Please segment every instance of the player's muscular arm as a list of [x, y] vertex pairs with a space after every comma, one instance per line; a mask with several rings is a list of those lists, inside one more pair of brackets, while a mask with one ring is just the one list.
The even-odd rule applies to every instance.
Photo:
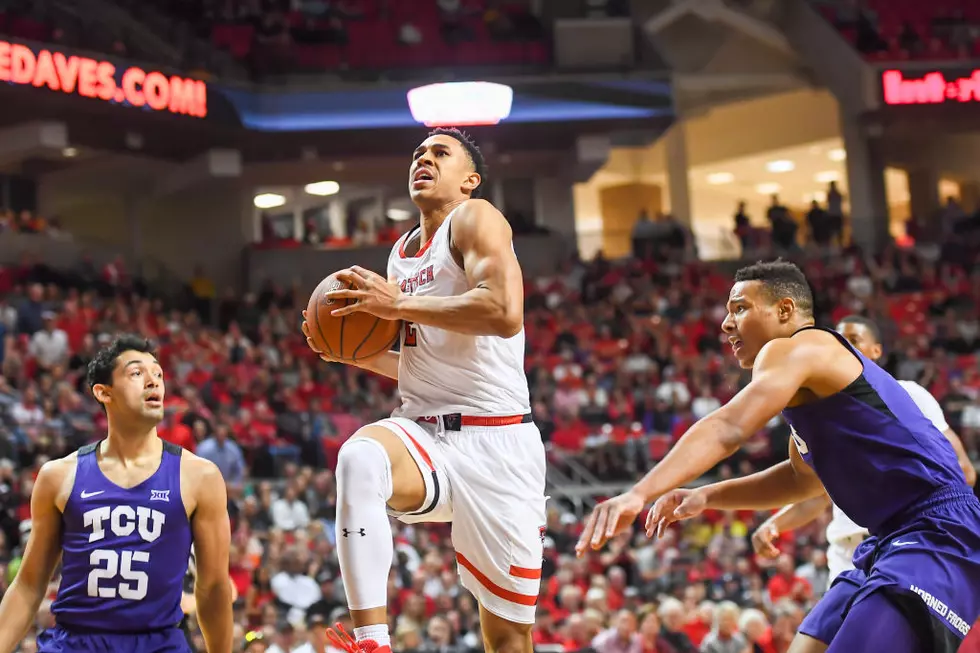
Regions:
[[790, 503], [801, 504], [800, 509], [782, 518], [780, 531], [792, 529], [809, 522], [829, 506], [829, 498], [820, 480], [812, 470], [802, 459], [792, 438], [789, 445], [789, 459], [760, 472], [744, 477], [707, 485], [699, 490], [705, 495], [707, 508], [726, 510], [750, 509], [759, 510], [773, 509]]
[[454, 245], [461, 256], [470, 290], [458, 296], [438, 297], [403, 295], [399, 297], [397, 311], [399, 317], [404, 320], [466, 334], [511, 337], [519, 333], [523, 325], [523, 276], [513, 248], [511, 228], [502, 214], [485, 200], [470, 200], [457, 210], [452, 219], [451, 232]]
[[31, 512], [32, 528], [19, 572], [0, 603], [0, 653], [12, 653], [26, 634], [46, 593], [50, 579], [61, 555], [62, 515], [57, 504], [58, 495], [72, 466], [63, 459], [48, 462], [41, 469], [35, 483], [31, 499]]
[[233, 644], [233, 625], [232, 596], [229, 575], [230, 522], [227, 510], [227, 496], [225, 484], [220, 471], [213, 463], [196, 457], [189, 468], [196, 477], [196, 504], [191, 521], [197, 565], [197, 577], [195, 585], [197, 616], [209, 653], [231, 653]]
[[[808, 338], [776, 339], [764, 346], [756, 359], [751, 382], [728, 403], [695, 423], [682, 437], [661, 462], [636, 484], [633, 491], [649, 501], [698, 478], [722, 460], [736, 452], [742, 444], [788, 405], [800, 389], [804, 387], [823, 354], [822, 347], [814, 348]], [[779, 475], [777, 479], [792, 478], [796, 473], [784, 463], [762, 473]], [[808, 495], [788, 500], [780, 500], [773, 507], [812, 496]], [[772, 479], [767, 479], [766, 486], [776, 485]]]

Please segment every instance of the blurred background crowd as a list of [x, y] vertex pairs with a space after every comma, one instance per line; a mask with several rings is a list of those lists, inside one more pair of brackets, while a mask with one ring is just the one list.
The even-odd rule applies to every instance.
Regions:
[[[335, 487], [331, 471], [340, 445], [360, 426], [389, 413], [397, 401], [394, 383], [350, 367], [323, 364], [308, 349], [298, 329], [305, 292], [271, 286], [256, 295], [202, 304], [191, 286], [180, 298], [140, 294], [124, 273], [115, 277], [84, 269], [56, 270], [26, 261], [2, 271], [0, 375], [0, 562], [11, 580], [30, 529], [29, 500], [34, 475], [42, 464], [104, 434], [104, 418], [84, 386], [84, 368], [97, 348], [122, 331], [140, 333], [159, 343], [159, 356], [169, 376], [165, 418], [159, 434], [219, 465], [228, 485], [234, 530], [231, 574], [237, 590], [236, 622], [258, 650], [323, 651], [323, 625], [345, 620], [344, 594], [334, 551]], [[638, 240], [637, 249], [657, 256], [570, 262], [552, 276], [526, 279], [527, 370], [536, 420], [547, 442], [553, 477], [615, 489], [650, 468], [692, 423], [729, 399], [745, 380], [724, 346], [719, 330], [731, 277], [724, 265], [693, 260], [670, 241]], [[827, 589], [824, 520], [781, 538], [778, 561], [754, 557], [748, 537], [766, 514], [732, 512], [706, 514], [651, 542], [639, 533], [624, 535], [602, 552], [575, 559], [571, 550], [580, 527], [581, 497], [557, 493], [551, 501], [535, 643], [543, 650], [572, 651], [593, 647], [600, 653], [784, 651], [807, 609]], [[883, 327], [887, 367], [900, 378], [916, 379], [936, 395], [974, 460], [980, 453], [980, 315], [980, 249], [973, 218], [955, 226], [959, 238], [868, 256], [855, 247], [826, 253], [816, 248], [803, 259], [815, 292], [818, 321], [828, 325], [853, 312], [870, 316]], [[395, 650], [480, 648], [478, 615], [473, 598], [459, 587], [447, 526], [398, 526], [389, 597]], [[746, 474], [783, 459], [788, 445], [788, 428], [778, 417], [712, 475], [718, 477]], [[37, 623], [51, 623], [47, 603]], [[730, 648], [742, 637], [752, 648]]]
[[[871, 317], [883, 331], [885, 367], [898, 378], [916, 380], [936, 396], [974, 463], [980, 460], [980, 125], [980, 4], [975, 0], [412, 0], [0, 0], [0, 350], [0, 592], [16, 574], [31, 527], [29, 500], [39, 466], [103, 435], [106, 421], [83, 383], [86, 364], [119, 332], [139, 333], [157, 342], [169, 388], [160, 436], [216, 463], [227, 481], [233, 529], [231, 575], [235, 588], [236, 653], [326, 653], [325, 626], [349, 622], [335, 554], [335, 465], [339, 448], [359, 427], [389, 413], [399, 400], [394, 382], [350, 367], [324, 364], [308, 349], [298, 327], [311, 290], [326, 272], [355, 263], [377, 268], [416, 214], [403, 195], [407, 156], [424, 131], [405, 100], [412, 84], [511, 76], [512, 112], [474, 129], [491, 167], [487, 195], [510, 219], [525, 272], [526, 368], [535, 420], [547, 442], [549, 509], [534, 648], [544, 653], [784, 653], [806, 612], [827, 590], [825, 519], [780, 537], [775, 561], [753, 555], [749, 536], [768, 514], [711, 511], [652, 542], [635, 531], [578, 560], [572, 553], [584, 513], [655, 465], [692, 423], [728, 401], [746, 381], [719, 332], [732, 274], [741, 262], [780, 255], [800, 262], [814, 287], [818, 323], [829, 327], [851, 313]], [[395, 525], [397, 557], [388, 582], [394, 650], [446, 653], [482, 648], [476, 604], [458, 583], [448, 527]], [[157, 89], [121, 99], [83, 91], [59, 55], [111, 59], [121, 89], [122, 69], [159, 72]], [[790, 429], [777, 417], [704, 480], [749, 474], [785, 458]], [[207, 117], [183, 115], [162, 97], [179, 86], [172, 72], [206, 83]], [[54, 78], [40, 76], [40, 57], [7, 64], [9, 44], [56, 53]], [[54, 623], [47, 600], [21, 652], [34, 652], [36, 631]], [[205, 649], [192, 613], [185, 627], [198, 652]], [[479, 113], [466, 96], [441, 106]]]

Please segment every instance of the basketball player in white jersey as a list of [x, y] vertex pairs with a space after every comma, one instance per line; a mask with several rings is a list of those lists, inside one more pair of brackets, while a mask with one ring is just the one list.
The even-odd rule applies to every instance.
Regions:
[[452, 536], [461, 583], [478, 598], [484, 640], [487, 652], [531, 653], [531, 633], [541, 573], [542, 534], [545, 523], [545, 454], [540, 434], [530, 418], [529, 392], [524, 371], [523, 278], [513, 247], [511, 228], [501, 212], [479, 197], [485, 165], [481, 153], [468, 136], [456, 130], [436, 130], [415, 150], [409, 173], [410, 195], [421, 213], [420, 225], [397, 241], [389, 257], [387, 279], [357, 266], [337, 275], [355, 288], [328, 293], [328, 298], [357, 300], [332, 314], [343, 315], [361, 311], [404, 322], [400, 353], [390, 352], [360, 365], [364, 368], [397, 380], [402, 403], [391, 417], [362, 428], [340, 450], [336, 476], [338, 486], [337, 529], [338, 555], [355, 633], [346, 650], [387, 653], [390, 645], [385, 592], [393, 550], [388, 512], [403, 522], [452, 522]]
[[[830, 584], [843, 571], [854, 568], [852, 560], [856, 548], [869, 533], [864, 527], [855, 523], [833, 504], [827, 493], [817, 497], [785, 507], [764, 522], [755, 532], [752, 539], [756, 552], [764, 557], [775, 558], [779, 553], [772, 542], [780, 533], [797, 529], [813, 521], [831, 507], [833, 516], [826, 533], [828, 544], [827, 556]], [[972, 487], [976, 480], [976, 471], [968, 457], [958, 436], [949, 426], [938, 403], [925, 388], [913, 381], [899, 381], [922, 412], [949, 441], [955, 450], [968, 484]], [[858, 316], [849, 316], [842, 319], [836, 329], [865, 356], [876, 361], [882, 356], [880, 330], [872, 320]]]

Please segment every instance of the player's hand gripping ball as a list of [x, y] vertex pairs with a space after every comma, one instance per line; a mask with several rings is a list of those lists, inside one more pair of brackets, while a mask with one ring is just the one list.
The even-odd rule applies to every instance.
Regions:
[[[400, 320], [386, 318], [366, 310], [366, 306], [375, 307], [382, 304], [372, 292], [373, 285], [369, 286], [365, 279], [370, 279], [371, 285], [376, 283], [375, 276], [386, 286], [382, 277], [361, 268], [354, 268], [335, 273], [324, 279], [312, 293], [307, 308], [303, 313], [304, 320], [302, 330], [311, 349], [327, 360], [354, 364], [369, 360], [390, 350], [401, 333], [402, 325]], [[367, 305], [358, 307], [363, 302]]]

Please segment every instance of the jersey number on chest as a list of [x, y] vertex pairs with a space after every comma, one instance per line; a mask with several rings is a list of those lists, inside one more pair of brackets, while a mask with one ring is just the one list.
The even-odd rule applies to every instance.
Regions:
[[411, 347], [417, 347], [417, 332], [413, 322], [403, 322], [404, 330], [404, 346]]
[[[150, 562], [150, 553], [146, 551], [122, 550], [114, 548], [98, 548], [89, 553], [90, 570], [87, 583], [87, 593], [90, 597], [106, 599], [119, 598], [136, 601], [142, 600], [147, 596], [149, 577], [144, 570]], [[136, 533], [143, 542], [153, 542], [160, 537], [167, 516], [162, 512], [144, 507], [118, 506], [113, 508], [103, 506], [85, 512], [83, 516], [84, 525], [89, 531], [88, 541], [92, 543], [105, 540], [108, 532], [117, 538], [127, 538]]]

